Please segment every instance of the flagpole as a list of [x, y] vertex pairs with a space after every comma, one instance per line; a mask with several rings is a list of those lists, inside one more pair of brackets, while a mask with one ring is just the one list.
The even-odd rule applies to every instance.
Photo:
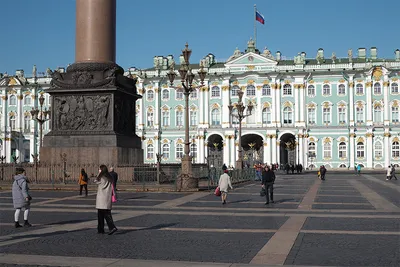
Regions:
[[256, 30], [256, 13], [257, 9], [256, 8], [256, 4], [254, 4], [254, 36], [255, 48], [257, 47], [256, 36], [257, 31]]

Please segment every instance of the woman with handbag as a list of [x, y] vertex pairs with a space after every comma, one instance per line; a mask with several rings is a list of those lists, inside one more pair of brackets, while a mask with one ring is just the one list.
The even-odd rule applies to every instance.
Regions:
[[78, 195], [82, 195], [82, 191], [84, 187], [85, 190], [85, 195], [87, 198], [88, 194], [88, 176], [84, 169], [82, 167], [80, 174], [79, 180], [78, 183], [80, 186], [80, 194]]
[[111, 213], [112, 205], [113, 185], [113, 180], [111, 176], [108, 171], [107, 167], [105, 165], [101, 165], [99, 171], [98, 175], [94, 182], [99, 185], [98, 186], [96, 201], [96, 208], [98, 211], [98, 234], [104, 234], [104, 220], [106, 220], [109, 230], [108, 236], [114, 234], [117, 230], [112, 217]]
[[28, 185], [29, 181], [25, 175], [25, 170], [22, 168], [16, 168], [16, 175], [14, 176], [14, 180], [12, 188], [13, 205], [16, 210], [14, 215], [15, 223], [15, 228], [23, 227], [19, 223], [19, 218], [22, 207], [24, 210], [24, 226], [27, 227], [33, 226], [28, 222], [28, 218], [30, 209], [30, 202], [32, 198], [29, 194], [29, 189]]
[[220, 177], [218, 185], [219, 189], [220, 189], [221, 195], [222, 204], [226, 204], [226, 200], [228, 191], [228, 187], [232, 189], [233, 189], [231, 182], [230, 176], [228, 174], [228, 170], [226, 169], [222, 175]]

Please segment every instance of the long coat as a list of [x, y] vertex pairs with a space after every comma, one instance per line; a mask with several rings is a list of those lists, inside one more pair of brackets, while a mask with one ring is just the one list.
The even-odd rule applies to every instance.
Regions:
[[13, 204], [15, 209], [25, 208], [29, 208], [30, 204], [30, 201], [25, 200], [29, 195], [29, 188], [27, 182], [27, 177], [21, 174], [14, 176], [14, 180], [13, 184], [12, 189]]
[[221, 192], [228, 192], [228, 185], [232, 190], [233, 188], [231, 182], [230, 176], [226, 173], [225, 173], [221, 175], [219, 181], [219, 187]]
[[112, 208], [112, 200], [111, 202], [112, 194], [112, 184], [107, 177], [102, 176], [99, 181], [95, 180], [95, 183], [99, 184], [98, 185], [98, 187], [96, 199], [96, 209], [100, 209], [111, 210]]

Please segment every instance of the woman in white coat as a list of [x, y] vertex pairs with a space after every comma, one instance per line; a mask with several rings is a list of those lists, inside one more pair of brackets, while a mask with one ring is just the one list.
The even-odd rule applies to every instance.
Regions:
[[112, 186], [113, 180], [111, 176], [108, 171], [107, 167], [105, 165], [101, 165], [99, 171], [98, 175], [94, 182], [98, 184], [98, 187], [96, 199], [96, 208], [98, 211], [98, 234], [104, 234], [104, 220], [106, 220], [109, 230], [108, 235], [111, 235], [117, 231], [111, 214], [112, 204], [112, 195], [113, 191]]
[[220, 176], [219, 181], [219, 187], [221, 192], [221, 196], [222, 204], [226, 204], [226, 200], [228, 191], [228, 187], [232, 189], [233, 189], [231, 182], [230, 176], [228, 174], [228, 170], [224, 170], [224, 173]]

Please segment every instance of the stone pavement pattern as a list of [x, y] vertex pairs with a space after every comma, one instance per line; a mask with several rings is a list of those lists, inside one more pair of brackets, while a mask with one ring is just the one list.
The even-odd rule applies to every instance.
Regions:
[[373, 173], [356, 176], [351, 173], [330, 172], [326, 181], [317, 180], [314, 173], [291, 175], [278, 173], [274, 191], [275, 204], [264, 205], [266, 199], [259, 196], [260, 187], [259, 182], [240, 185], [228, 194], [228, 204], [224, 205], [210, 192], [179, 193], [169, 192], [118, 192], [119, 201], [114, 205], [113, 216], [119, 230], [114, 236], [98, 235], [96, 227], [95, 192], [90, 192], [87, 198], [77, 196], [77, 192], [65, 191], [32, 191], [33, 201], [30, 221], [35, 227], [14, 229], [11, 191], [0, 191], [0, 266], [165, 266], [296, 266], [400, 266], [400, 183], [396, 181], [385, 181], [384, 174]]

